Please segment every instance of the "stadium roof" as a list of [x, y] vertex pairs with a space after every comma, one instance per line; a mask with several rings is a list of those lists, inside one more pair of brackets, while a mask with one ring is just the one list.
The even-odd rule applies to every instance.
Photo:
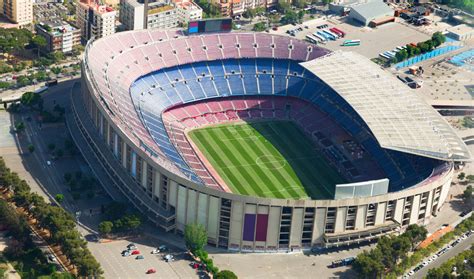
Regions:
[[300, 64], [319, 77], [351, 105], [367, 124], [381, 146], [385, 148], [442, 160], [451, 160], [464, 161], [471, 160], [471, 156], [466, 145], [455, 133], [451, 126], [431, 107], [420, 97], [392, 75], [362, 56], [353, 52], [336, 51], [325, 56]]

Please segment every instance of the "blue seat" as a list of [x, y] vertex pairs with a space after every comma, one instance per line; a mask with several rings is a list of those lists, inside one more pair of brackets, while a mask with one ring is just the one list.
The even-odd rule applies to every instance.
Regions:
[[173, 66], [175, 67], [167, 68], [165, 71], [166, 75], [168, 76], [169, 80], [174, 82], [176, 81], [183, 80], [183, 76], [182, 76], [180, 71], [178, 67], [179, 66]]
[[287, 95], [292, 96], [299, 96], [304, 84], [304, 80], [298, 77], [292, 76], [288, 76], [288, 80]]
[[275, 75], [274, 82], [274, 94], [283, 96], [286, 95], [287, 81], [286, 75]]
[[202, 77], [204, 78], [200, 78], [200, 82], [203, 89], [205, 89], [204, 93], [205, 93], [208, 98], [215, 97], [219, 96], [219, 95], [214, 86], [214, 82], [212, 81], [211, 81], [210, 77]]
[[170, 82], [170, 81], [167, 75], [166, 76], [163, 70], [160, 70], [156, 72], [155, 73], [153, 76], [154, 79], [159, 86], [163, 86], [169, 84]]
[[218, 61], [207, 61], [208, 65], [211, 75], [216, 77], [220, 76], [224, 76], [225, 74], [223, 66], [222, 61], [216, 60]]
[[256, 72], [256, 63], [255, 59], [242, 59], [239, 61], [241, 70], [244, 75], [250, 75], [248, 74], [255, 76]]
[[257, 71], [258, 73], [262, 73], [266, 72], [266, 74], [272, 74], [273, 72], [273, 59], [263, 58], [261, 59], [257, 59]]
[[234, 59], [227, 59], [229, 60], [225, 60], [224, 64], [225, 72], [228, 74], [239, 74], [241, 71], [238, 60]]
[[191, 93], [188, 87], [182, 82], [178, 82], [175, 87], [176, 91], [180, 96], [184, 103], [190, 102], [195, 100], [194, 96]]
[[216, 76], [218, 77], [214, 77], [214, 83], [217, 90], [219, 96], [229, 96], [231, 95], [227, 81], [228, 80], [223, 77], [225, 76]]
[[257, 95], [258, 93], [258, 88], [257, 81], [255, 77], [255, 73], [251, 74], [250, 73], [246, 75], [245, 74], [243, 78], [245, 89], [245, 91], [247, 95]]
[[259, 74], [258, 79], [259, 87], [259, 91], [261, 95], [272, 95], [273, 93], [273, 80], [270, 74]]
[[289, 62], [288, 60], [274, 60], [273, 63], [273, 73], [276, 75], [284, 75], [286, 76], [288, 74]]
[[304, 71], [304, 68], [299, 65], [298, 62], [294, 61], [289, 61], [289, 74], [292, 75], [295, 73], [297, 73], [297, 75], [302, 76]]
[[211, 75], [210, 74], [209, 69], [206, 62], [195, 62], [197, 63], [193, 63], [192, 66], [193, 67], [196, 74], [196, 75], [201, 76], [204, 74], [207, 76]]
[[206, 97], [200, 82], [199, 82], [195, 79], [189, 79], [191, 80], [187, 80], [187, 84], [192, 94], [196, 100], [205, 99]]
[[183, 66], [179, 66], [179, 67], [181, 74], [185, 80], [196, 79], [197, 77], [197, 76], [192, 66], [193, 65], [181, 65]]
[[237, 95], [243, 95], [245, 94], [243, 85], [242, 78], [239, 76], [241, 75], [229, 75], [228, 78], [229, 85], [232, 93], [232, 95], [236, 96]]

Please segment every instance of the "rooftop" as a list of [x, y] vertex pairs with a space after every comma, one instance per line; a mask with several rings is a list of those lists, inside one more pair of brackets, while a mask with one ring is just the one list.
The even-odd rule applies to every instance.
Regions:
[[[79, 29], [75, 27], [66, 22], [62, 21], [57, 21], [50, 20], [52, 21], [47, 21], [41, 22], [37, 25], [47, 32], [53, 35], [59, 35], [66, 32], [72, 32], [76, 30], [78, 30]], [[49, 32], [47, 29], [48, 26], [51, 30]]]
[[155, 14], [167, 11], [174, 9], [174, 7], [169, 5], [162, 5], [164, 6], [160, 6], [152, 8], [151, 7], [148, 11], [149, 16], [151, 14]]
[[366, 3], [358, 5], [353, 6], [351, 12], [355, 11], [356, 12], [365, 18], [369, 19], [372, 18], [389, 13], [393, 13], [394, 11], [386, 4], [380, 0], [381, 1], [373, 1]]
[[80, 4], [84, 6], [86, 6], [93, 9], [96, 12], [100, 14], [104, 14], [112, 12], [116, 12], [115, 11], [113, 8], [106, 5], [101, 4], [96, 0], [80, 0]]
[[316, 75], [332, 88], [344, 99], [348, 102], [366, 123], [382, 147], [393, 150], [447, 161], [451, 160], [466, 161], [471, 160], [471, 155], [466, 145], [456, 134], [450, 125], [429, 105], [418, 95], [414, 93], [405, 85], [389, 73], [359, 54], [352, 52], [337, 51], [317, 59], [300, 64]]
[[199, 10], [201, 9], [198, 5], [191, 1], [177, 1], [173, 3], [178, 7], [185, 10]]
[[462, 24], [458, 25], [448, 29], [449, 32], [454, 33], [459, 35], [463, 35], [472, 33], [474, 32], [474, 28], [471, 27], [465, 24]]

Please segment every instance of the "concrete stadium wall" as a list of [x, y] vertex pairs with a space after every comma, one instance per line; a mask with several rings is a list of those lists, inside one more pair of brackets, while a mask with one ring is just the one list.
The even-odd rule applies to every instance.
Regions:
[[[414, 187], [398, 192], [375, 196], [336, 200], [292, 200], [251, 197], [222, 192], [196, 184], [172, 173], [162, 166], [132, 140], [126, 134], [113, 120], [102, 101], [96, 98], [96, 94], [90, 94], [96, 90], [83, 68], [82, 95], [73, 107], [77, 110], [84, 106], [95, 127], [80, 127], [89, 134], [96, 133], [109, 149], [98, 151], [102, 153], [111, 153], [122, 167], [120, 171], [129, 175], [137, 185], [128, 185], [144, 192], [163, 208], [175, 215], [173, 227], [169, 227], [177, 233], [182, 233], [186, 224], [198, 222], [204, 225], [208, 232], [209, 244], [235, 251], [264, 252], [295, 251], [319, 245], [326, 246], [336, 246], [375, 239], [383, 235], [395, 232], [399, 226], [404, 226], [415, 223], [427, 223], [431, 217], [439, 211], [448, 193], [453, 174], [452, 168], [434, 181], [421, 186]], [[74, 111], [78, 119], [79, 125], [83, 125], [78, 113]], [[144, 207], [150, 206], [146, 201], [142, 203]]]

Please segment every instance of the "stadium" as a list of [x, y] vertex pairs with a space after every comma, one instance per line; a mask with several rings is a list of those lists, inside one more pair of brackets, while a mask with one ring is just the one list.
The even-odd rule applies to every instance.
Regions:
[[471, 156], [465, 144], [433, 109], [395, 78], [364, 57], [352, 52], [333, 52], [292, 38], [262, 33], [217, 33], [187, 36], [177, 31], [142, 30], [120, 33], [88, 43], [83, 60], [81, 84], [74, 87], [72, 98], [72, 116], [68, 118], [68, 127], [82, 154], [113, 199], [128, 201], [164, 231], [182, 233], [186, 224], [198, 222], [206, 226], [209, 244], [234, 251], [261, 252], [296, 251], [317, 246], [328, 247], [371, 241], [414, 223], [424, 224], [440, 210], [448, 194], [456, 162], [471, 160]]

